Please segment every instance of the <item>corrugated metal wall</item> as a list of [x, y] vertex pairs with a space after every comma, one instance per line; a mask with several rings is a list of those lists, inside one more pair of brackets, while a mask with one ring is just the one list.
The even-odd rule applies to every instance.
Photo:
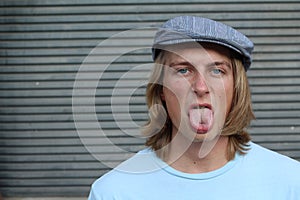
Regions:
[[[116, 34], [126, 30], [158, 24], [173, 16], [185, 14], [202, 16], [222, 21], [235, 27], [249, 36], [256, 43], [253, 68], [248, 72], [252, 88], [254, 108], [257, 118], [250, 129], [254, 141], [282, 153], [300, 160], [300, 4], [298, 0], [281, 1], [277, 0], [255, 1], [226, 0], [204, 1], [162, 0], [158, 1], [142, 0], [88, 0], [84, 1], [72, 0], [30, 0], [26, 1], [16, 0], [0, 1], [0, 43], [1, 49], [0, 92], [0, 191], [6, 196], [86, 196], [91, 182], [109, 169], [107, 162], [122, 159], [122, 155], [107, 145], [106, 137], [97, 136], [99, 127], [90, 124], [89, 111], [96, 110], [96, 117], [111, 142], [125, 151], [134, 152], [142, 147], [143, 139], [137, 139], [121, 132], [117, 123], [129, 124], [127, 128], [133, 128], [127, 115], [128, 109], [134, 122], [140, 124], [148, 117], [143, 97], [144, 87], [139, 81], [146, 80], [144, 73], [148, 67], [132, 70], [131, 69], [151, 62], [149, 49], [130, 52], [116, 60], [106, 69], [101, 67], [101, 60], [93, 61], [88, 71], [83, 72], [86, 78], [77, 76], [86, 86], [81, 88], [82, 92], [91, 90], [89, 78], [96, 74], [96, 78], [103, 73], [95, 93], [96, 99], [94, 104], [88, 93], [80, 95], [75, 103], [80, 113], [78, 121], [86, 123], [85, 131], [81, 141], [75, 127], [72, 106], [72, 97], [74, 82], [80, 66], [98, 43]], [[112, 114], [111, 99], [118, 80], [126, 75], [129, 70], [134, 78], [122, 82], [113, 108], [118, 111], [118, 123]], [[136, 45], [136, 41], [131, 39], [115, 44], [104, 50], [109, 58], [120, 53], [118, 45], [129, 49], [132, 42]], [[149, 42], [151, 36], [146, 34], [141, 43]], [[97, 160], [97, 155], [106, 160], [102, 163]], [[91, 155], [88, 150], [94, 151], [96, 158]], [[127, 109], [123, 102], [131, 105]], [[137, 83], [141, 84], [136, 88]]]

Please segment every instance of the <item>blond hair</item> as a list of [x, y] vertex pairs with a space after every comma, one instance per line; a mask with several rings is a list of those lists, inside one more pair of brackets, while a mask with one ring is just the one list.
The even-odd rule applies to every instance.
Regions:
[[[246, 130], [250, 123], [255, 117], [252, 108], [250, 90], [245, 70], [240, 58], [233, 52], [231, 52], [231, 62], [233, 70], [234, 86], [233, 98], [231, 108], [227, 116], [221, 135], [224, 136], [228, 136], [229, 139], [227, 151], [227, 156], [228, 160], [232, 160], [237, 152], [244, 155], [248, 150], [247, 145], [250, 140], [250, 136]], [[165, 156], [165, 152], [159, 151], [165, 146], [171, 142], [172, 138], [172, 123], [166, 111], [167, 110], [164, 102], [161, 98], [163, 87], [162, 83], [163, 75], [163, 68], [162, 64], [166, 64], [165, 51], [162, 51], [155, 61], [154, 67], [147, 86], [146, 95], [146, 99], [150, 114], [150, 118], [143, 128], [143, 134], [148, 137], [146, 144], [159, 154], [158, 156], [162, 158]], [[162, 119], [166, 119], [164, 124], [160, 126]], [[166, 110], [162, 110], [163, 107]]]

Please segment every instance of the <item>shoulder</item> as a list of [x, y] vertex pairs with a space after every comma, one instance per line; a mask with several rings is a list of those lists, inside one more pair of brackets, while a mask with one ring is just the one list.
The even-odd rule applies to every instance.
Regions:
[[266, 174], [275, 175], [279, 178], [280, 177], [287, 180], [297, 180], [300, 184], [300, 162], [287, 156], [278, 153], [274, 151], [268, 149], [257, 144], [251, 142], [250, 145], [250, 149], [248, 153], [249, 155], [245, 156], [245, 159], [244, 159], [248, 166], [256, 171], [264, 172]]
[[250, 144], [249, 159], [258, 161], [264, 163], [274, 164], [283, 165], [296, 166], [294, 167], [299, 168], [300, 166], [300, 162], [287, 156], [281, 154], [272, 150], [266, 148], [255, 143], [251, 142]]
[[[116, 181], [120, 182], [123, 178], [127, 180], [128, 176], [131, 177], [138, 174], [143, 174], [154, 170], [156, 166], [154, 160], [153, 152], [149, 149], [144, 149], [135, 154], [130, 158], [121, 163], [113, 169], [105, 174], [96, 181], [95, 184], [98, 185], [103, 182], [107, 183]], [[129, 180], [126, 181], [130, 181], [130, 178]]]
[[251, 142], [250, 145], [250, 152], [249, 150], [250, 157], [259, 161], [266, 163], [284, 165], [294, 166], [299, 168], [300, 166], [300, 162], [287, 156], [281, 154], [266, 148], [255, 143]]
[[[137, 183], [145, 182], [146, 177], [154, 171], [158, 169], [158, 168], [153, 159], [153, 151], [149, 150], [150, 149], [146, 149], [139, 152], [129, 159], [121, 163], [120, 165], [103, 175], [95, 181], [92, 185], [90, 193], [90, 200], [99, 199], [118, 199], [117, 196], [123, 196], [129, 194], [134, 188], [132, 187], [137, 185]], [[94, 198], [91, 197], [94, 196]]]
[[295, 199], [293, 198], [287, 198], [287, 196], [300, 196], [300, 162], [259, 145], [251, 142], [250, 145], [250, 149], [247, 154], [240, 157], [241, 158], [237, 168], [238, 173], [238, 177], [243, 177], [243, 179], [248, 181], [244, 184], [248, 184], [247, 187], [257, 188], [259, 190], [264, 192], [264, 194], [272, 195], [274, 198], [272, 199]]
[[126, 192], [130, 192], [129, 188], [132, 183], [133, 180], [131, 176], [127, 173], [120, 171], [115, 168], [106, 173], [94, 181], [91, 187], [89, 196], [89, 200], [117, 200], [119, 196], [123, 197]]
[[124, 176], [124, 174], [119, 172], [119, 171], [112, 169], [112, 170], [101, 176], [101, 177], [94, 181], [93, 185], [92, 183], [91, 191], [97, 191], [97, 193], [101, 192], [101, 195], [112, 194], [116, 191], [116, 186], [119, 185], [125, 185], [130, 184], [130, 179], [125, 180], [127, 179]]

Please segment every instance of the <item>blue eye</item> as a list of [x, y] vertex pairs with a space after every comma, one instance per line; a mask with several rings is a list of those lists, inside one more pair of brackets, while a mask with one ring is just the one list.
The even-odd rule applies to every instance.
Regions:
[[178, 72], [182, 74], [186, 74], [188, 71], [188, 69], [186, 68], [181, 68], [183, 69], [179, 69]]
[[217, 75], [219, 75], [223, 73], [220, 69], [216, 68], [212, 70], [213, 73]]

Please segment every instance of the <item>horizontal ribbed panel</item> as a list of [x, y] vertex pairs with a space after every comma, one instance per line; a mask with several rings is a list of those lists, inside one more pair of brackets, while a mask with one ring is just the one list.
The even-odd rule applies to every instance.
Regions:
[[[204, 1], [163, 0], [156, 2], [145, 0], [88, 0], [84, 1], [68, 0], [59, 1], [37, 0], [26, 1], [18, 0], [5, 0], [0, 2], [0, 126], [0, 191], [6, 196], [87, 196], [91, 183], [109, 169], [108, 163], [118, 163], [124, 159], [124, 155], [107, 143], [107, 139], [125, 152], [135, 152], [143, 148], [144, 139], [135, 137], [120, 131], [120, 126], [130, 133], [136, 133], [138, 127], [148, 119], [144, 96], [146, 75], [150, 69], [150, 65], [138, 70], [134, 67], [151, 63], [150, 50], [142, 47], [152, 42], [152, 33], [145, 31], [142, 38], [136, 38], [134, 34], [112, 41], [87, 67], [80, 77], [76, 77], [81, 65], [94, 48], [102, 41], [123, 31], [143, 27], [153, 27], [174, 16], [187, 14], [203, 16], [221, 21], [238, 29], [250, 37], [255, 44], [254, 62], [248, 74], [252, 90], [253, 105], [257, 119], [251, 125], [250, 131], [254, 141], [276, 151], [300, 160], [300, 57], [300, 4], [298, 0], [281, 1], [277, 0], [257, 1], [221, 0], [208, 2]], [[76, 132], [72, 107], [72, 97], [75, 79], [82, 88], [80, 95], [76, 97], [76, 108], [79, 112], [76, 119], [84, 130], [84, 138]], [[133, 48], [142, 48], [121, 56], [105, 69], [107, 63], [116, 56]], [[101, 74], [101, 78], [94, 93], [95, 103], [90, 97], [92, 86]], [[99, 127], [93, 122], [94, 118], [98, 120], [107, 137], [98, 134]], [[130, 71], [130, 78], [122, 79], [122, 84], [116, 86], [119, 80]], [[94, 156], [101, 156], [103, 162], [99, 162]], [[92, 148], [94, 157], [89, 151], [85, 148]], [[118, 116], [113, 116], [112, 108]], [[94, 110], [96, 115], [90, 115]]]

